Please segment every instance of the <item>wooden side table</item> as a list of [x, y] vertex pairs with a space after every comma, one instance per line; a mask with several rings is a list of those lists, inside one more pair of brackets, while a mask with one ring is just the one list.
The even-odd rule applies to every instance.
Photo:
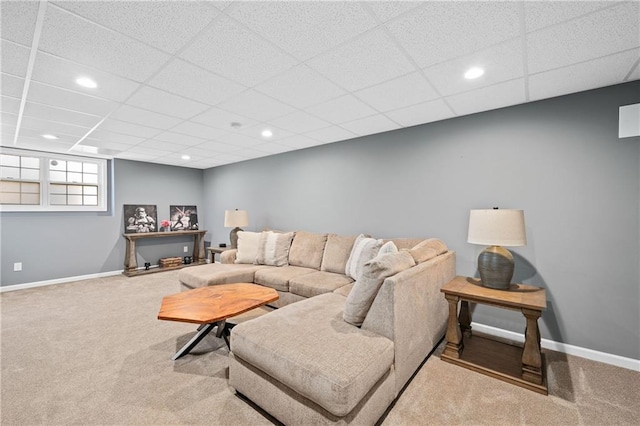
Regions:
[[214, 263], [215, 259], [215, 254], [222, 254], [223, 252], [231, 249], [231, 247], [219, 247], [209, 246], [207, 248], [209, 256], [208, 256], [210, 260], [210, 263]]
[[[548, 391], [545, 372], [544, 356], [541, 352], [540, 335], [537, 321], [546, 305], [546, 289], [520, 284], [512, 284], [509, 290], [497, 290], [481, 286], [480, 281], [476, 279], [458, 276], [441, 288], [449, 304], [449, 315], [446, 336], [446, 345], [440, 359], [546, 395]], [[526, 326], [524, 347], [508, 344], [484, 337], [472, 335], [469, 303], [479, 303], [508, 309], [521, 311], [526, 319]], [[458, 315], [458, 301], [461, 306]]]

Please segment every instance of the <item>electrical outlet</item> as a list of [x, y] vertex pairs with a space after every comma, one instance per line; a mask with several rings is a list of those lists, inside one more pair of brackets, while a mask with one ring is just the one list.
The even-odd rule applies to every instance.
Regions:
[[22, 271], [22, 262], [15, 262], [14, 265], [14, 271]]
[[188, 252], [188, 246], [184, 246], [183, 248], [183, 252], [186, 253]]

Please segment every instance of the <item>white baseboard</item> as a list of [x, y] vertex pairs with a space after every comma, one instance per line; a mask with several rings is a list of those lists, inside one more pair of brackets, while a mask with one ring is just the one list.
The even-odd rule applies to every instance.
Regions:
[[58, 284], [89, 279], [106, 277], [121, 274], [123, 270], [113, 271], [93, 274], [49, 280], [29, 283], [12, 285], [4, 286], [0, 286], [0, 293], [38, 287]]
[[[562, 343], [547, 339], [541, 339], [541, 344], [542, 348], [548, 349], [604, 363], [640, 372], [640, 360], [629, 358], [597, 351], [590, 349]], [[524, 335], [519, 333], [514, 332], [494, 327], [472, 322], [472, 329], [482, 333], [497, 337], [519, 342], [524, 342]]]

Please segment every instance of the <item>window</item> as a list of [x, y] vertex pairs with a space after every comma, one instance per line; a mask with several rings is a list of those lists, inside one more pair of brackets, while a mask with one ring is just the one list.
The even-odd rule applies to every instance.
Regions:
[[0, 154], [0, 211], [106, 211], [106, 160], [100, 159], [8, 149], [1, 149]]

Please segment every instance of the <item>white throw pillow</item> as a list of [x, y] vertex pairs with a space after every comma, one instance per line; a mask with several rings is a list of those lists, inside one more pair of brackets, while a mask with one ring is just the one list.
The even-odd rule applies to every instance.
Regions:
[[238, 236], [237, 247], [237, 251], [235, 263], [238, 264], [254, 264], [257, 254], [261, 233], [257, 232], [241, 231], [237, 233]]
[[388, 242], [382, 245], [377, 255], [378, 256], [389, 253], [396, 253], [399, 251], [397, 247], [394, 243], [393, 241], [388, 241]]
[[362, 234], [360, 234], [355, 241], [345, 268], [345, 274], [356, 280], [358, 279], [365, 263], [375, 257], [383, 244], [383, 240], [378, 240], [366, 237]]
[[277, 233], [270, 231], [264, 231], [261, 235], [258, 246], [257, 255], [254, 263], [258, 264], [276, 266], [285, 266], [289, 264], [288, 261], [289, 252], [294, 235], [294, 232], [282, 233]]

